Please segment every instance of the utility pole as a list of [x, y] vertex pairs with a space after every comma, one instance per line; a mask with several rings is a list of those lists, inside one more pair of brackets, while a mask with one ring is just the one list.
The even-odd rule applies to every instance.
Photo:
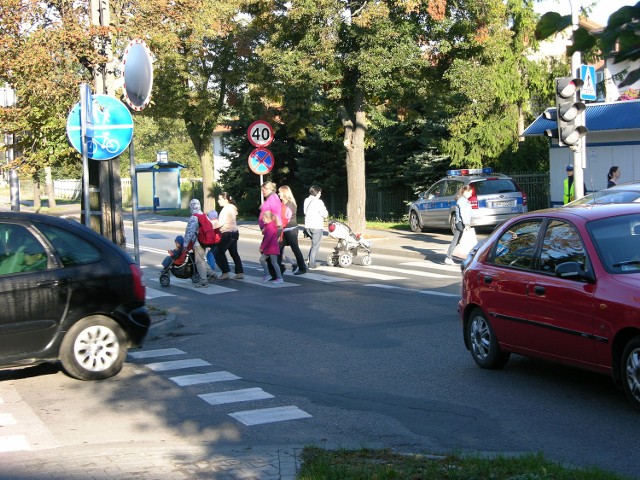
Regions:
[[[122, 197], [119, 158], [101, 161], [90, 160], [89, 165], [89, 182], [90, 224], [91, 228], [124, 249], [125, 245], [124, 228], [122, 216]], [[94, 69], [95, 90], [97, 94], [114, 95], [111, 34], [97, 35], [96, 50], [107, 59], [105, 63], [97, 65]], [[104, 33], [110, 26], [110, 10], [108, 0], [90, 0], [91, 25], [101, 27]]]
[[[586, 166], [586, 136], [583, 136], [579, 141], [576, 147], [572, 149], [574, 172], [573, 186], [575, 199], [583, 198], [584, 194], [584, 169]], [[580, 51], [575, 51], [571, 58], [571, 77], [580, 78], [581, 56]], [[578, 13], [579, 11], [578, 0], [570, 0], [571, 8], [572, 30], [573, 30], [572, 39], [574, 38], [575, 32], [578, 28], [579, 17]], [[583, 127], [586, 115], [580, 115], [579, 117]]]
[[[20, 211], [19, 188], [19, 184], [18, 171], [16, 167], [12, 166], [9, 173], [10, 194], [11, 206], [11, 211]], [[15, 132], [11, 133], [4, 133], [4, 145], [6, 153], [6, 164], [12, 164], [15, 158], [15, 151], [16, 137]], [[15, 95], [15, 91], [9, 84], [5, 82], [4, 87], [0, 89], [1, 93], [0, 98], [0, 106], [5, 107], [11, 107], [15, 106], [16, 100]]]

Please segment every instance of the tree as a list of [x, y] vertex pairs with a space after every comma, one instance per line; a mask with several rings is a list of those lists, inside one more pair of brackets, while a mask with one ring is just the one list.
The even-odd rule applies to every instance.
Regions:
[[185, 0], [178, 2], [167, 0], [152, 0], [143, 2], [124, 1], [115, 4], [115, 25], [120, 43], [143, 34], [156, 60], [154, 70], [153, 104], [149, 114], [157, 118], [181, 118], [200, 162], [204, 188], [204, 210], [211, 210], [215, 205], [213, 190], [213, 155], [211, 142], [212, 132], [217, 125], [228, 120], [229, 102], [243, 86], [244, 71], [249, 53], [242, 43], [242, 19], [238, 17], [239, 0]]
[[[18, 167], [22, 176], [34, 179], [36, 187], [45, 176], [40, 174], [52, 166], [54, 177], [57, 171], [74, 171], [79, 174], [81, 165], [78, 161], [78, 156], [68, 144], [65, 131], [67, 115], [70, 107], [78, 101], [78, 82], [90, 80], [89, 71], [83, 68], [83, 63], [88, 64], [95, 56], [90, 40], [90, 30], [79, 21], [87, 16], [86, 8], [69, 0], [44, 3], [33, 0], [0, 0], [0, 81], [6, 81], [15, 88], [18, 101], [15, 107], [0, 109], [0, 122], [9, 131], [18, 133], [18, 148], [21, 153], [8, 168]], [[39, 195], [34, 195], [36, 208], [40, 201]]]
[[[333, 142], [340, 135], [345, 159], [348, 188], [347, 217], [352, 228], [361, 232], [365, 227], [365, 155], [372, 112], [399, 91], [403, 78], [415, 72], [416, 66], [425, 62], [420, 49], [423, 40], [424, 26], [434, 21], [433, 13], [440, 14], [445, 1], [385, 1], [371, 2], [360, 0], [320, 0], [322, 1], [254, 2], [249, 10], [253, 17], [253, 31], [265, 32], [256, 51], [266, 68], [250, 79], [251, 86], [258, 85], [268, 98], [280, 106], [293, 97], [304, 97], [308, 103], [302, 111], [282, 108], [286, 116], [283, 120], [291, 132], [298, 132], [301, 137], [311, 134], [317, 134]], [[314, 121], [328, 111], [333, 112], [335, 124], [320, 123], [318, 129]], [[272, 79], [267, 88], [265, 79]]]
[[[607, 27], [600, 31], [590, 31], [580, 26], [574, 31], [572, 45], [568, 47], [567, 54], [571, 55], [576, 51], [592, 56], [599, 53], [613, 57], [615, 63], [640, 60], [640, 1], [634, 5], [624, 6], [609, 16]], [[540, 40], [545, 39], [568, 28], [573, 23], [570, 15], [563, 16], [556, 12], [547, 12], [540, 19], [536, 27], [536, 38]], [[622, 87], [631, 85], [640, 80], [640, 67], [629, 71], [624, 79], [618, 86]]]

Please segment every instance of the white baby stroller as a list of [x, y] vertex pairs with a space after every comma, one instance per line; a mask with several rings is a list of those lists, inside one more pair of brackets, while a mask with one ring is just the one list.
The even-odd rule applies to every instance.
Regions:
[[338, 240], [337, 244], [334, 248], [333, 252], [329, 254], [327, 261], [330, 266], [339, 266], [345, 268], [349, 267], [358, 253], [364, 254], [360, 256], [362, 266], [367, 266], [371, 265], [371, 241], [366, 240], [359, 234], [354, 234], [348, 225], [340, 221], [332, 220], [328, 223], [329, 236]]

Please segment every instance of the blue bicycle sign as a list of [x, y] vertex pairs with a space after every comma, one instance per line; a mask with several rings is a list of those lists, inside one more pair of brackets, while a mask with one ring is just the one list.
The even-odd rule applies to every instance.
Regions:
[[[133, 135], [133, 120], [130, 112], [124, 104], [115, 98], [100, 94], [92, 96], [93, 102], [91, 109], [93, 124], [93, 137], [87, 137], [87, 154], [89, 158], [96, 160], [108, 160], [114, 158], [123, 152], [130, 143]], [[79, 102], [72, 108], [67, 120], [67, 136], [72, 146], [81, 153], [82, 144], [81, 133], [81, 107]]]

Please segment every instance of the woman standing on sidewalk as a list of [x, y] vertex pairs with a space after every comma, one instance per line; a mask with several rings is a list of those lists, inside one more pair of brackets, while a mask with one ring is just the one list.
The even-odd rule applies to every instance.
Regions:
[[283, 238], [280, 247], [280, 257], [283, 257], [284, 248], [289, 245], [296, 259], [297, 270], [294, 266], [294, 275], [301, 275], [307, 272], [306, 266], [303, 255], [298, 244], [298, 225], [296, 211], [297, 213], [297, 204], [289, 186], [283, 185], [278, 190], [280, 198], [285, 207]]
[[237, 225], [237, 216], [238, 212], [234, 199], [226, 192], [221, 192], [218, 197], [218, 202], [222, 209], [217, 220], [212, 221], [213, 228], [220, 228], [222, 236], [221, 240], [217, 245], [215, 251], [215, 259], [217, 264], [223, 273], [218, 279], [223, 280], [230, 278], [229, 274], [230, 270], [229, 263], [226, 254], [227, 249], [233, 260], [235, 268], [235, 274], [234, 279], [243, 279], [243, 267], [242, 262], [237, 250], [237, 242], [239, 237], [239, 233]]

